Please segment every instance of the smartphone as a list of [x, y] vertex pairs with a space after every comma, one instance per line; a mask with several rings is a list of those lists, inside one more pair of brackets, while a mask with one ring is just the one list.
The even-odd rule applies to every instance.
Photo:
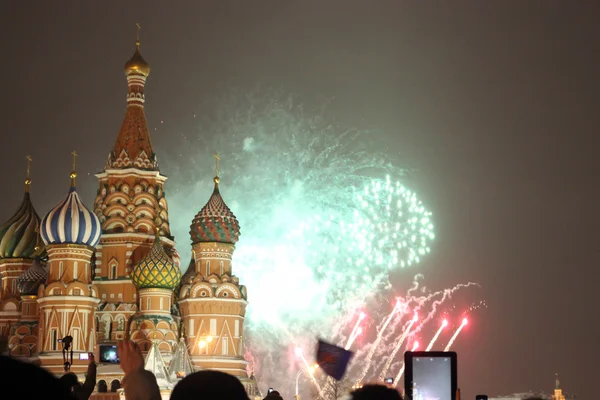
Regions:
[[62, 343], [63, 341], [63, 339], [57, 339], [58, 344], [59, 343]]
[[275, 390], [273, 388], [269, 388], [268, 391], [268, 393], [271, 393]]
[[455, 352], [405, 352], [405, 392], [407, 400], [415, 400], [423, 398], [434, 398], [440, 400], [456, 400], [457, 386], [457, 356]]
[[82, 360], [89, 360], [89, 353], [80, 353], [79, 355], [79, 359]]
[[394, 382], [394, 378], [389, 377], [384, 379], [384, 383], [387, 384], [392, 385]]
[[488, 396], [486, 395], [476, 395], [476, 400], [488, 400]]

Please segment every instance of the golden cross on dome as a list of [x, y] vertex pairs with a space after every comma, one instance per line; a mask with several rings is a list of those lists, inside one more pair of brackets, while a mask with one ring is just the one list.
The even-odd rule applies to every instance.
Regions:
[[73, 155], [73, 161], [72, 168], [74, 172], [76, 169], [76, 159], [78, 155], [76, 151], [74, 151], [70, 154]]
[[76, 160], [78, 155], [76, 151], [74, 151], [71, 153], [73, 156], [72, 171], [70, 176], [71, 178], [71, 183], [72, 187], [75, 187], [75, 178], [77, 177], [76, 168]]
[[140, 33], [141, 27], [140, 23], [136, 23], [136, 29], [137, 27], [136, 34], [136, 42], [139, 43], [140, 41]]
[[218, 177], [219, 173], [219, 169], [218, 169], [220, 157], [219, 157], [218, 153], [215, 153], [214, 155], [216, 163], [216, 177]]
[[27, 174], [25, 182], [26, 188], [26, 192], [29, 192], [29, 187], [31, 183], [30, 176], [30, 171], [32, 159], [30, 155], [26, 156], [27, 162]]

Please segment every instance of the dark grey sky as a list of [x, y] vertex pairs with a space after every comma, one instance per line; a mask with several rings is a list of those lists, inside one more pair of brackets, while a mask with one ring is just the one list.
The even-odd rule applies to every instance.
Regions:
[[[424, 200], [435, 213], [438, 237], [433, 254], [422, 267], [430, 285], [446, 286], [471, 279], [483, 285], [488, 308], [473, 320], [458, 343], [460, 385], [467, 395], [552, 388], [555, 372], [560, 372], [565, 388], [588, 400], [594, 398], [600, 355], [597, 289], [599, 258], [598, 168], [600, 31], [598, 2], [588, 1], [312, 1], [182, 1], [168, 7], [165, 2], [72, 2], [55, 0], [4, 4], [0, 13], [1, 87], [0, 130], [4, 150], [1, 162], [4, 192], [0, 200], [0, 217], [8, 218], [20, 201], [26, 153], [34, 157], [34, 201], [42, 215], [63, 196], [68, 185], [69, 151], [80, 151], [80, 171], [93, 173], [101, 169], [123, 118], [125, 83], [121, 65], [131, 55], [135, 21], [142, 22], [143, 53], [153, 69], [147, 89], [150, 100], [147, 109], [151, 130], [163, 120], [189, 122], [203, 96], [224, 81], [248, 88], [257, 82], [306, 96], [335, 96], [340, 118], [381, 128], [389, 133], [389, 142], [381, 145], [400, 153], [417, 172], [414, 177]], [[91, 176], [82, 182], [88, 204], [93, 198], [96, 182]], [[154, 135], [153, 142], [159, 157], [170, 138]]]

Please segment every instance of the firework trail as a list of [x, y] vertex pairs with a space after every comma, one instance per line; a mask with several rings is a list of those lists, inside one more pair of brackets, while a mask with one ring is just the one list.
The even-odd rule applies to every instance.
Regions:
[[461, 325], [460, 325], [451, 338], [444, 350], [445, 351], [449, 351], [452, 345], [458, 336], [461, 331], [468, 323], [468, 322], [467, 318], [463, 318]]
[[359, 316], [355, 325], [350, 335], [347, 343], [345, 347], [347, 351], [351, 346], [354, 341], [359, 334], [362, 333], [362, 329], [360, 328], [360, 324], [362, 321], [366, 316], [365, 312], [360, 312]]
[[357, 384], [360, 384], [366, 375], [371, 365], [372, 358], [380, 343], [382, 339], [383, 334], [394, 316], [394, 314], [401, 308], [401, 303], [398, 301], [392, 311], [385, 320], [381, 329], [378, 333], [376, 338], [364, 362], [365, 366], [358, 379]]
[[[401, 310], [395, 314], [396, 319], [392, 319], [392, 326], [398, 325], [405, 314], [410, 313], [416, 314], [421, 312], [425, 315], [419, 319], [417, 323], [408, 328], [409, 321], [401, 326], [399, 332], [393, 329], [387, 329], [387, 335], [381, 335], [383, 326], [388, 322], [389, 315], [384, 320], [381, 326], [378, 330], [379, 334], [373, 342], [362, 349], [358, 350], [354, 358], [355, 363], [360, 360], [360, 370], [355, 376], [360, 378], [359, 383], [363, 382], [367, 374], [363, 371], [372, 368], [376, 370], [381, 368], [386, 370], [390, 368], [384, 365], [391, 361], [389, 356], [398, 346], [397, 336], [414, 335], [421, 331], [438, 313], [441, 305], [449, 300], [457, 291], [472, 287], [479, 286], [474, 283], [458, 284], [452, 288], [442, 290], [431, 293], [424, 293], [418, 296], [414, 296], [401, 298], [397, 298], [395, 308]], [[410, 293], [415, 293], [418, 291], [414, 282]], [[423, 277], [417, 275], [415, 282]]]
[[[397, 388], [398, 383], [402, 376], [405, 370], [405, 363], [403, 362], [401, 367], [398, 373], [394, 379], [394, 381], [393, 381]], [[411, 349], [410, 351], [414, 351], [413, 352], [417, 350], [419, 345], [419, 342], [415, 342], [415, 343]]]
[[[418, 316], [415, 312], [413, 319], [407, 323], [407, 325], [404, 329], [402, 334], [399, 339], [396, 346], [390, 355], [389, 355], [380, 375], [380, 382], [384, 379], [387, 372], [390, 366], [396, 355], [402, 346], [405, 340], [408, 336], [410, 332], [412, 327], [418, 320]], [[417, 344], [419, 342], [414, 342]]]
[[430, 351], [435, 343], [439, 337], [444, 328], [448, 325], [448, 321], [445, 319], [444, 318], [440, 327], [434, 336], [425, 350], [426, 351]]
[[312, 382], [317, 389], [321, 398], [323, 398], [323, 392], [320, 385], [316, 379], [313, 373], [313, 370], [308, 363], [305, 357], [304, 356], [303, 351], [300, 347], [296, 347], [295, 350], [296, 356], [301, 359]]
[[361, 327], [359, 327], [356, 331], [354, 335], [350, 337], [347, 344], [346, 345], [345, 349], [348, 350], [349, 350], [352, 345], [357, 337], [362, 334], [362, 330], [363, 331]]

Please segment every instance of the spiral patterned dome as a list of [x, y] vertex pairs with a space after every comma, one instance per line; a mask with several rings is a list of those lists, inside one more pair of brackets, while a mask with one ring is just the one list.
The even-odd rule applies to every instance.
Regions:
[[134, 268], [131, 274], [132, 281], [138, 289], [153, 288], [161, 288], [173, 290], [179, 285], [181, 278], [181, 273], [179, 269], [168, 256], [163, 247], [160, 237], [157, 233], [151, 250]]
[[216, 176], [214, 190], [208, 202], [195, 217], [190, 228], [190, 235], [193, 244], [204, 242], [217, 242], [234, 244], [238, 241], [240, 234], [240, 228], [238, 220], [226, 204], [222, 198], [219, 191], [219, 178]]
[[25, 192], [23, 200], [17, 212], [6, 222], [0, 228], [0, 258], [32, 258], [34, 254], [37, 241], [39, 235], [37, 231], [40, 223], [40, 219], [31, 202], [29, 192]]
[[24, 272], [17, 278], [17, 289], [21, 295], [36, 295], [38, 289], [40, 285], [46, 281], [48, 275], [48, 271], [46, 267], [42, 263], [40, 257], [36, 257], [32, 265]]
[[41, 236], [45, 244], [73, 244], [86, 245], [94, 248], [100, 240], [101, 230], [101, 224], [97, 217], [93, 212], [86, 208], [76, 191], [73, 185], [68, 194], [62, 202], [53, 209], [42, 219], [41, 226]]

